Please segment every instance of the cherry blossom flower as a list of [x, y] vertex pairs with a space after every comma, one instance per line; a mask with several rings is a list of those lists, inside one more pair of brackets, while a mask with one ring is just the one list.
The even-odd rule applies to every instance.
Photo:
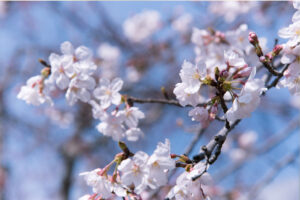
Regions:
[[51, 84], [49, 81], [43, 81], [42, 76], [38, 75], [36, 76], [34, 76], [27, 80], [26, 85], [21, 87], [20, 91], [17, 96], [18, 99], [24, 100], [27, 104], [31, 104], [37, 106], [46, 102], [52, 105], [53, 104], [51, 99], [49, 95], [47, 94], [50, 92]]
[[73, 60], [74, 62], [88, 60], [92, 58], [92, 51], [88, 48], [85, 46], [80, 46], [75, 49], [74, 48], [70, 41], [66, 41], [62, 43], [60, 47], [61, 51], [64, 55], [68, 55], [73, 57]]
[[140, 108], [134, 107], [130, 107], [128, 108], [127, 108], [118, 112], [117, 115], [117, 117], [121, 117], [124, 121], [127, 126], [131, 128], [136, 127], [137, 127], [139, 119], [141, 119], [145, 118], [145, 116], [143, 112], [138, 109]]
[[176, 97], [179, 101], [179, 102], [182, 106], [191, 105], [194, 107], [198, 105], [203, 99], [203, 97], [199, 95], [201, 94], [195, 93], [187, 93], [185, 89], [187, 88], [186, 83], [177, 83], [173, 91], [176, 96]]
[[192, 121], [199, 121], [201, 123], [202, 127], [207, 127], [209, 124], [210, 120], [210, 116], [208, 110], [202, 107], [197, 107], [193, 108], [193, 109], [189, 111], [188, 115], [191, 117], [192, 117]]
[[142, 129], [134, 127], [132, 128], [128, 128], [130, 129], [126, 130], [125, 134], [128, 141], [136, 141], [145, 134], [140, 130]]
[[232, 106], [226, 113], [226, 117], [228, 121], [232, 122], [238, 119], [249, 117], [254, 110], [256, 109], [260, 102], [260, 94], [265, 90], [264, 85], [264, 81], [260, 79], [254, 79], [254, 77], [256, 73], [256, 68], [254, 67], [247, 81], [240, 94], [235, 98]]
[[90, 76], [86, 75], [84, 76], [77, 76], [70, 81], [69, 87], [66, 93], [66, 97], [68, 104], [72, 106], [73, 105], [77, 102], [78, 99], [82, 101], [83, 102], [87, 102], [89, 101], [91, 97], [90, 90], [93, 90], [96, 84], [94, 79]]
[[212, 13], [222, 16], [223, 16], [226, 22], [229, 23], [233, 22], [239, 15], [247, 13], [253, 8], [256, 6], [256, 2], [238, 2], [240, 1], [229, 2], [223, 1], [225, 2], [211, 3], [209, 9]]
[[65, 89], [69, 86], [70, 78], [75, 74], [74, 69], [72, 65], [73, 63], [73, 57], [71, 56], [60, 56], [56, 54], [52, 53], [49, 57], [49, 61], [51, 66], [51, 74], [49, 78], [50, 80], [54, 81], [59, 88], [63, 90], [64, 89]]
[[112, 82], [105, 78], [101, 78], [100, 81], [99, 87], [97, 87], [94, 91], [94, 96], [98, 99], [99, 99], [103, 108], [107, 108], [112, 104], [119, 105], [121, 101], [121, 96], [119, 92], [121, 89], [123, 85], [123, 81], [119, 78], [116, 78], [112, 80]]
[[[204, 185], [211, 184], [211, 180], [210, 176], [206, 173], [203, 173], [203, 170], [205, 170], [205, 164], [201, 162], [194, 166], [194, 170], [190, 172], [184, 172], [178, 177], [176, 181], [176, 185], [170, 190], [166, 197], [166, 198], [170, 199], [181, 200], [189, 199], [194, 200], [200, 199], [198, 198], [201, 197], [204, 199], [208, 198], [208, 195], [204, 196], [201, 192], [201, 186]], [[198, 174], [202, 174], [202, 176], [196, 180], [194, 181], [191, 179], [195, 176], [200, 175]]]
[[191, 15], [187, 13], [185, 14], [184, 14], [180, 16], [172, 22], [172, 28], [182, 34], [184, 34], [188, 33], [191, 27], [192, 19], [193, 21], [192, 15]]
[[102, 108], [100, 104], [93, 100], [92, 100], [88, 102], [90, 103], [89, 104], [93, 107], [92, 108], [93, 117], [96, 119], [104, 120], [107, 116], [108, 118], [108, 115], [105, 110], [105, 109]]
[[131, 41], [134, 42], [138, 43], [143, 41], [149, 37], [159, 29], [161, 25], [161, 19], [160, 14], [156, 11], [152, 10], [149, 10], [142, 12], [135, 15], [125, 20], [123, 24], [123, 28], [125, 36]]
[[104, 176], [99, 175], [100, 169], [96, 169], [92, 171], [80, 173], [80, 176], [84, 176], [84, 178], [88, 186], [90, 186], [93, 188], [93, 192], [101, 195], [102, 198], [110, 198], [112, 195], [112, 185], [110, 181]]
[[244, 150], [240, 148], [234, 148], [236, 149], [232, 149], [229, 153], [230, 158], [235, 162], [240, 162], [247, 156], [247, 152]]
[[166, 139], [164, 144], [160, 142], [157, 146], [156, 150], [154, 152], [150, 157], [147, 163], [148, 169], [148, 185], [153, 189], [158, 188], [156, 187], [162, 186], [166, 184], [168, 180], [167, 174], [166, 172], [175, 168], [175, 162], [172, 158], [171, 160], [170, 151], [170, 144], [169, 140]]
[[245, 149], [249, 149], [253, 146], [257, 139], [257, 133], [253, 131], [249, 131], [244, 133], [239, 136], [238, 141], [239, 146]]
[[300, 8], [300, 4], [299, 1], [293, 1], [293, 6], [296, 10], [297, 8], [297, 10], [294, 14], [292, 18], [292, 21], [295, 22], [300, 20], [300, 10], [299, 12]]
[[247, 66], [247, 65], [244, 59], [236, 53], [232, 51], [225, 51], [224, 54], [224, 58], [228, 64], [229, 65], [233, 67], [240, 68], [246, 66]]
[[190, 93], [195, 93], [199, 90], [202, 83], [201, 84], [201, 80], [205, 78], [206, 74], [206, 70], [205, 63], [201, 62], [196, 65], [196, 66], [191, 63], [187, 61], [184, 61], [184, 62], [181, 69], [179, 74], [181, 78], [182, 82], [186, 84], [185, 92]]
[[289, 68], [284, 72], [284, 79], [280, 81], [278, 87], [284, 87], [288, 88], [290, 92], [294, 95], [296, 95], [300, 94], [300, 46], [295, 46], [297, 47], [292, 48], [288, 46], [285, 46], [284, 51], [284, 53], [280, 61], [284, 64], [289, 64]]
[[106, 136], [109, 136], [113, 138], [113, 140], [118, 141], [122, 139], [125, 135], [124, 131], [124, 127], [122, 123], [124, 121], [119, 117], [117, 117], [113, 115], [107, 115], [97, 126], [97, 130], [101, 133]]
[[129, 187], [132, 185], [135, 187], [135, 192], [139, 195], [146, 186], [146, 180], [147, 168], [146, 166], [148, 158], [149, 157], [145, 152], [139, 151], [131, 158], [125, 159], [127, 160], [122, 161], [118, 168], [121, 172], [121, 182]]

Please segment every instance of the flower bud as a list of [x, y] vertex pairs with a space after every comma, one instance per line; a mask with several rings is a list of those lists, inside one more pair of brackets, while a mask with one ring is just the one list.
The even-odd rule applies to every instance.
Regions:
[[272, 52], [272, 57], [274, 57], [278, 55], [281, 51], [283, 48], [283, 46], [281, 45], [276, 45], [272, 51], [271, 54]]
[[267, 62], [267, 58], [264, 56], [260, 56], [259, 58], [260, 62], [263, 62], [261, 63]]
[[258, 38], [255, 32], [250, 32], [248, 38], [249, 42], [254, 45], [258, 44]]

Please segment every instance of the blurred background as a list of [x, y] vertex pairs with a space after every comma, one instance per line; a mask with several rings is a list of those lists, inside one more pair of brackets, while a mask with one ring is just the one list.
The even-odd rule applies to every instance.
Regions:
[[[169, 97], [175, 98], [173, 94], [174, 85], [179, 81], [179, 71], [184, 59], [192, 61], [195, 57], [194, 46], [190, 41], [193, 26], [203, 30], [209, 28], [224, 31], [233, 30], [245, 23], [261, 37], [267, 38], [267, 47], [272, 50], [279, 29], [290, 24], [294, 10], [291, 2], [245, 2], [241, 5], [233, 6], [236, 2], [226, 7], [225, 2], [46, 2], [0, 2], [0, 180], [0, 199], [47, 200], [53, 199], [72, 200], [91, 192], [78, 173], [106, 166], [120, 150], [116, 142], [100, 134], [95, 127], [98, 122], [93, 119], [89, 104], [78, 103], [72, 107], [68, 106], [62, 92], [55, 95], [55, 107], [44, 105], [37, 107], [31, 106], [16, 98], [21, 86], [30, 77], [40, 73], [42, 66], [37, 59], [47, 60], [51, 52], [59, 53], [60, 44], [65, 41], [70, 41], [74, 46], [85, 45], [93, 50], [95, 61], [110, 76], [121, 76], [126, 83], [120, 93], [142, 98], [164, 98], [160, 87], [165, 87]], [[292, 103], [290, 93], [284, 89], [278, 90], [274, 88], [263, 98], [259, 108], [232, 131], [217, 162], [208, 169], [215, 183], [211, 187], [212, 199], [224, 199], [229, 200], [240, 199], [243, 193], [251, 191], [257, 199], [267, 200], [288, 199], [299, 199], [299, 157], [297, 152], [299, 147], [299, 104]], [[152, 153], [157, 142], [170, 138], [172, 153], [182, 154], [197, 135], [198, 125], [187, 116], [189, 108], [182, 108], [170, 105], [150, 104], [135, 104], [147, 115], [140, 125], [146, 136], [140, 141], [127, 143], [132, 151], [142, 150], [148, 153]], [[162, 22], [161, 28], [147, 40], [138, 44], [130, 42], [124, 35], [122, 25], [126, 18], [146, 10], [156, 10], [161, 14]], [[199, 138], [192, 149], [190, 155], [196, 154], [202, 145], [207, 143], [222, 126], [222, 122], [214, 122]], [[108, 45], [115, 50], [115, 63], [107, 67], [101, 57], [103, 45]], [[185, 31], [177, 31], [173, 21], [187, 13], [191, 20]], [[158, 194], [152, 199], [163, 199]], [[249, 145], [246, 140], [255, 141]], [[285, 41], [279, 39], [279, 44]]]

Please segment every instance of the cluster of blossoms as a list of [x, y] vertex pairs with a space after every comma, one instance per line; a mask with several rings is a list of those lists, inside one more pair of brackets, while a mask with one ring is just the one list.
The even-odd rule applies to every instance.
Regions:
[[[193, 166], [194, 167], [189, 168], [180, 175], [178, 177], [176, 181], [176, 185], [174, 186], [173, 187], [167, 195], [167, 199], [172, 199], [183, 200], [188, 199], [195, 200], [199, 199], [210, 200], [209, 196], [205, 194], [202, 188], [203, 186], [210, 185], [212, 182], [210, 175], [206, 172], [209, 166], [202, 162], [200, 162]], [[200, 175], [202, 179], [197, 179]]]
[[300, 39], [300, 3], [298, 2], [294, 2], [293, 4], [295, 9], [297, 9], [296, 13], [293, 15], [292, 19], [293, 23], [286, 27], [279, 30], [278, 35], [283, 38], [287, 38], [289, 39], [286, 44], [283, 45], [283, 54], [281, 59], [281, 63], [290, 65], [286, 71], [285, 71], [284, 75], [284, 79], [281, 81], [279, 86], [288, 88], [290, 92], [294, 95], [300, 95]]
[[[188, 114], [194, 121], [200, 122], [203, 128], [207, 127], [216, 117], [221, 107], [225, 116], [220, 119], [226, 121], [226, 128], [236, 121], [250, 116], [260, 103], [260, 96], [266, 90], [265, 81], [256, 77], [257, 66], [262, 64], [266, 65], [281, 52], [282, 46], [277, 46], [267, 55], [263, 56], [264, 40], [259, 41], [255, 33], [248, 31], [248, 26], [244, 24], [233, 31], [222, 32], [211, 29], [207, 30], [193, 29], [191, 40], [195, 47], [196, 58], [194, 62], [184, 61], [179, 74], [181, 82], [177, 83], [173, 91], [180, 105], [193, 107]], [[70, 42], [64, 42], [61, 46], [61, 55], [53, 54], [49, 55], [49, 65], [44, 61], [45, 66], [40, 75], [30, 78], [26, 85], [22, 87], [18, 97], [30, 104], [39, 105], [47, 102], [54, 105], [50, 93], [58, 89], [65, 92], [66, 101], [71, 106], [80, 101], [91, 105], [94, 118], [101, 121], [97, 126], [97, 130], [117, 141], [126, 138], [130, 141], [137, 141], [144, 133], [138, 128], [139, 120], [145, 117], [144, 113], [130, 103], [125, 95], [120, 94], [124, 81], [116, 76], [120, 53], [119, 49], [106, 43], [99, 46], [98, 53], [102, 67], [99, 82], [96, 78], [98, 67], [93, 60], [92, 51], [83, 45], [75, 49]], [[149, 189], [156, 189], [168, 183], [168, 172], [176, 167], [182, 167], [186, 169], [177, 179], [176, 184], [167, 195], [167, 199], [210, 199], [203, 191], [202, 186], [208, 184], [210, 179], [207, 170], [210, 163], [208, 157], [206, 162], [196, 162], [185, 155], [170, 154], [170, 143], [167, 139], [164, 143], [159, 143], [151, 156], [144, 152], [131, 153], [124, 143], [118, 142], [123, 152], [116, 155], [114, 160], [104, 168], [82, 173], [88, 186], [93, 187], [93, 194], [83, 196], [79, 200], [94, 200], [120, 197], [125, 198], [140, 199], [143, 192]], [[281, 60], [282, 64], [289, 64], [289, 68], [284, 74], [284, 78], [280, 83], [294, 94], [299, 94], [300, 76], [300, 36], [299, 10], [293, 17], [293, 24], [279, 31], [279, 36], [290, 39], [284, 46]], [[125, 36], [134, 43], [142, 43], [161, 27], [160, 14], [155, 11], [146, 11], [133, 16], [125, 21], [123, 25]], [[231, 154], [233, 159], [239, 160], [256, 140], [256, 133], [246, 133], [240, 137], [238, 142], [243, 152], [233, 150]], [[192, 20], [190, 15], [186, 14], [173, 21], [172, 28], [183, 34], [187, 34]], [[107, 174], [114, 165], [115, 169], [112, 175]], [[229, 22], [236, 14], [227, 17]], [[299, 3], [294, 3], [295, 8], [300, 8]], [[236, 12], [247, 12], [240, 8]], [[176, 162], [174, 158], [179, 158]]]
[[[101, 121], [97, 127], [97, 130], [107, 136], [109, 136], [118, 141], [125, 137], [131, 141], [135, 141], [144, 134], [138, 127], [138, 120], [144, 118], [144, 113], [137, 108], [131, 106], [124, 100], [119, 92], [123, 85], [123, 81], [119, 78], [114, 78], [112, 81], [104, 76], [100, 77], [98, 87], [94, 76], [98, 68], [92, 58], [92, 51], [88, 48], [84, 46], [80, 46], [75, 49], [70, 42], [63, 42], [61, 46], [62, 55], [52, 53], [49, 57], [49, 65], [43, 61], [46, 66], [42, 71], [40, 75], [30, 78], [27, 82], [26, 86], [22, 86], [17, 98], [24, 100], [27, 104], [39, 105], [48, 102], [54, 105], [51, 96], [51, 92], [57, 89], [65, 91], [65, 96], [68, 104], [72, 106], [79, 100], [85, 103], [89, 103], [92, 107], [93, 115], [95, 119], [100, 119]], [[105, 64], [104, 71], [107, 66], [115, 66], [115, 60], [119, 55], [118, 50], [104, 43], [99, 49], [99, 53], [102, 60]], [[108, 55], [104, 51], [108, 49], [115, 54]], [[125, 104], [124, 109], [120, 109], [123, 103]], [[112, 108], [112, 105], [116, 105], [115, 109]]]
[[[216, 66], [218, 66], [220, 70], [226, 69], [226, 59], [224, 51], [232, 51], [239, 55], [240, 57], [244, 58], [246, 63], [250, 66], [256, 66], [260, 63], [255, 51], [254, 47], [249, 43], [248, 36], [249, 32], [247, 24], [242, 24], [235, 30], [223, 32], [217, 30], [207, 29], [209, 30], [194, 28], [191, 39], [192, 43], [196, 45], [195, 48], [195, 52], [196, 56], [195, 61], [198, 62], [204, 59], [210, 73], [213, 73]], [[261, 38], [259, 42], [262, 48], [265, 49], [266, 42], [266, 38]]]
[[247, 13], [257, 5], [257, 3], [252, 1], [247, 2], [243, 1], [238, 1], [230, 2], [225, 1], [221, 2], [213, 2], [211, 3], [209, 8], [211, 12], [217, 15], [222, 16], [223, 16], [225, 21], [228, 23], [233, 22], [239, 15]]
[[132, 42], [137, 43], [138, 43], [142, 42], [148, 38], [158, 30], [161, 26], [162, 25], [161, 18], [160, 14], [156, 11], [152, 10], [148, 10], [143, 12], [142, 12], [135, 15], [125, 20], [123, 24], [123, 28], [125, 36]]
[[183, 14], [176, 18], [172, 23], [172, 27], [173, 29], [181, 34], [187, 34], [190, 30], [192, 23], [193, 19], [192, 15], [188, 14], [190, 13], [187, 13]]
[[[104, 199], [116, 197], [126, 197], [134, 199], [140, 199], [140, 194], [148, 188], [155, 189], [166, 184], [168, 179], [167, 176], [169, 171], [175, 168], [175, 160], [171, 159], [170, 148], [170, 143], [167, 139], [164, 143], [159, 143], [151, 156], [144, 152], [140, 151], [133, 155], [122, 142], [120, 146], [124, 152], [116, 155], [114, 161], [102, 169], [98, 169], [88, 172], [80, 173], [84, 177], [88, 185], [92, 187], [94, 194], [81, 197], [80, 200], [90, 199]], [[112, 167], [115, 162], [116, 164], [114, 172], [112, 176], [108, 176], [108, 170]]]
[[[226, 68], [220, 71], [216, 65], [213, 77], [210, 72], [211, 67], [208, 68], [204, 62], [200, 62], [196, 65], [185, 61], [180, 72], [180, 75], [182, 82], [177, 84], [174, 90], [174, 93], [182, 106], [190, 105], [194, 107], [189, 113], [192, 118], [192, 120], [201, 122], [202, 126], [206, 127], [210, 121], [214, 119], [217, 113], [219, 103], [224, 103], [225, 99], [232, 100], [233, 104], [231, 108], [227, 110], [224, 110], [226, 119], [230, 122], [247, 117], [256, 109], [260, 102], [260, 95], [265, 89], [263, 80], [254, 77], [256, 73], [256, 67], [250, 68], [246, 63], [243, 58], [233, 51], [223, 53], [224, 55]], [[212, 86], [216, 92], [216, 96], [214, 96], [206, 103], [202, 107], [201, 101], [203, 102], [204, 97], [200, 95], [200, 89], [202, 85]], [[242, 84], [243, 88], [237, 88], [237, 84]], [[237, 94], [235, 90], [242, 90]], [[248, 77], [245, 83], [245, 77]]]

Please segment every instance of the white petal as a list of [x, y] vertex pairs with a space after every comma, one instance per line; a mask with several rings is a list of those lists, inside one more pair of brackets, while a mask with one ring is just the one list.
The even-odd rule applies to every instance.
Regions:
[[115, 78], [111, 83], [112, 87], [111, 87], [113, 91], [117, 92], [120, 91], [123, 85], [123, 80], [119, 78]]
[[69, 41], [66, 41], [62, 43], [60, 47], [62, 53], [65, 54], [73, 54], [74, 51], [73, 46]]

